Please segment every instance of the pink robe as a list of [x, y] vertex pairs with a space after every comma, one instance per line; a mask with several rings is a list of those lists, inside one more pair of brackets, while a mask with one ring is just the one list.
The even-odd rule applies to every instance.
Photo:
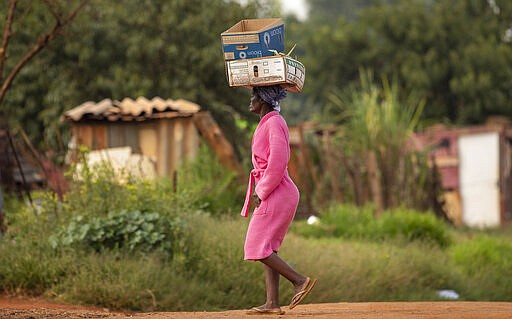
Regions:
[[260, 121], [252, 139], [252, 162], [254, 168], [251, 172], [244, 206], [241, 213], [243, 217], [248, 217], [249, 204], [253, 190], [253, 183], [256, 185], [254, 191], [261, 200], [260, 205], [254, 210], [249, 224], [244, 249], [245, 253], [244, 260], [256, 260], [266, 258], [273, 252], [277, 252], [294, 217], [299, 199], [299, 191], [289, 176], [287, 166], [290, 156], [288, 127], [283, 117], [276, 111], [272, 111], [264, 116]]

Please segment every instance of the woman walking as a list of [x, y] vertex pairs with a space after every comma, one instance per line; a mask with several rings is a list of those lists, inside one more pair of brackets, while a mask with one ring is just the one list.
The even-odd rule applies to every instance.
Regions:
[[287, 125], [283, 117], [279, 113], [281, 100], [286, 97], [286, 92], [280, 85], [254, 87], [250, 107], [250, 111], [260, 116], [260, 121], [253, 136], [252, 145], [252, 162], [254, 168], [251, 172], [244, 205], [241, 215], [248, 217], [249, 205], [252, 196], [256, 200], [257, 206], [253, 213], [248, 227], [244, 249], [245, 260], [261, 261], [264, 268], [266, 288], [266, 303], [260, 306], [249, 309], [248, 314], [284, 314], [280, 307], [278, 295], [280, 274], [293, 284], [294, 296], [288, 308], [292, 309], [300, 303], [311, 290], [316, 283], [316, 279], [311, 279], [298, 273], [276, 254], [294, 217], [299, 199], [299, 191], [289, 176], [287, 166], [290, 157], [289, 134]]

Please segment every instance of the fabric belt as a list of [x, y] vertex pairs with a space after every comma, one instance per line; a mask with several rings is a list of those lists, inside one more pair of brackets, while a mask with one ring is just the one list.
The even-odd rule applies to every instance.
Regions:
[[260, 179], [261, 174], [265, 171], [261, 170], [253, 169], [250, 173], [246, 195], [244, 205], [241, 212], [241, 216], [246, 217], [248, 217], [250, 202], [254, 189], [254, 185], [256, 182], [256, 178]]

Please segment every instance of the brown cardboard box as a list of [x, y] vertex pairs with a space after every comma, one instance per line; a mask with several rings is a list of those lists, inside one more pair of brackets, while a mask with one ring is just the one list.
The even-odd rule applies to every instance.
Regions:
[[281, 53], [284, 49], [284, 25], [281, 18], [269, 18], [265, 19], [248, 19], [240, 21], [221, 34], [221, 40], [223, 47], [225, 61], [231, 60], [246, 59], [268, 56], [272, 56], [274, 54], [271, 49]]
[[287, 91], [294, 92], [301, 92], [303, 88], [305, 79], [305, 68], [303, 64], [296, 60], [284, 55], [240, 60], [226, 61], [226, 68], [228, 83], [230, 87], [243, 87], [264, 86], [276, 84], [281, 84]]

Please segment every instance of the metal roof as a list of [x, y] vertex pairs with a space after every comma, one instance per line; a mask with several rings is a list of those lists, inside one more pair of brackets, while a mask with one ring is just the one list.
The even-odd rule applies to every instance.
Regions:
[[63, 119], [74, 122], [87, 120], [106, 121], [143, 121], [149, 119], [164, 118], [183, 117], [190, 116], [200, 110], [200, 106], [192, 102], [181, 99], [174, 100], [170, 99], [165, 100], [159, 97], [155, 97], [150, 100], [144, 97], [139, 97], [135, 100], [129, 98], [125, 98], [121, 101], [106, 99], [96, 103], [91, 101], [86, 102], [64, 113]]

